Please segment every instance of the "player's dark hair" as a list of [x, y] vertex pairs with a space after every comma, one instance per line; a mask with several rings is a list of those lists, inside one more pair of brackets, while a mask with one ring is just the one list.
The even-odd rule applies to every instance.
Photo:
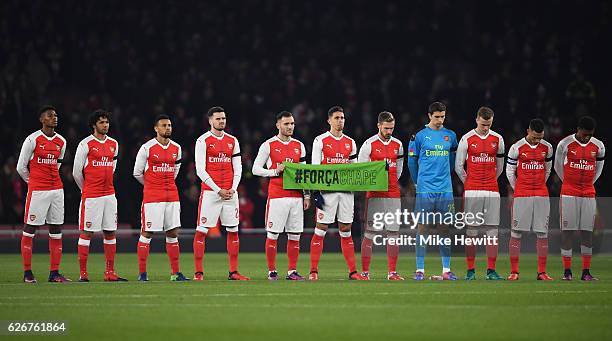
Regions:
[[283, 118], [286, 117], [293, 117], [293, 114], [291, 112], [287, 111], [282, 111], [276, 114], [276, 120], [277, 122]]
[[154, 121], [154, 126], [156, 126], [160, 120], [164, 120], [165, 119], [170, 120], [170, 117], [168, 115], [164, 114], [161, 114], [157, 115]]
[[328, 111], [328, 118], [334, 116], [332, 115], [336, 112], [340, 112], [344, 113], [344, 109], [340, 106], [332, 106]]
[[94, 127], [100, 118], [106, 118], [110, 123], [111, 119], [112, 113], [103, 109], [98, 109], [90, 114], [88, 121], [88, 123], [90, 128], [94, 128]]
[[544, 130], [544, 123], [542, 119], [536, 118], [537, 119], [532, 119], [529, 124], [529, 129], [537, 133], [542, 133]]
[[212, 117], [214, 113], [221, 112], [225, 112], [225, 109], [223, 107], [217, 106], [215, 106], [211, 108], [207, 111], [207, 116], [208, 118]]
[[39, 116], [46, 112], [46, 111], [51, 110], [56, 111], [57, 114], [57, 109], [53, 106], [49, 105], [45, 105], [41, 107], [40, 108], [38, 111]]
[[579, 119], [578, 124], [578, 129], [580, 129], [590, 131], [594, 130], [596, 127], [596, 123], [595, 119], [589, 116], [584, 116]]
[[382, 111], [384, 112], [379, 113], [378, 118], [378, 123], [388, 122], [392, 122], [395, 120], [393, 114], [387, 111]]
[[447, 110], [446, 106], [444, 103], [440, 102], [434, 102], [428, 106], [428, 113], [431, 114], [432, 114], [435, 112], [442, 112]]
[[483, 106], [479, 108], [477, 112], [477, 117], [480, 117], [485, 120], [488, 120], [494, 117], [494, 112], [491, 108], [484, 106]]

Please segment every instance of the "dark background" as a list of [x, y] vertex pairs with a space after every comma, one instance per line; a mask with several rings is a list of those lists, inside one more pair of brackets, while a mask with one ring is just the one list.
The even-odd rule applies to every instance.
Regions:
[[[182, 145], [185, 161], [178, 179], [183, 209], [182, 226], [194, 227], [200, 186], [193, 162], [194, 140], [208, 128], [204, 113], [212, 105], [223, 105], [228, 115], [228, 131], [238, 136], [243, 152], [244, 173], [240, 189], [242, 228], [263, 227], [266, 182], [249, 172], [259, 145], [275, 133], [273, 114], [284, 109], [292, 111], [296, 119], [296, 136], [310, 149], [314, 137], [327, 129], [326, 110], [333, 105], [342, 105], [347, 113], [347, 132], [360, 146], [366, 138], [376, 133], [376, 114], [385, 109], [396, 115], [396, 136], [404, 142], [426, 122], [427, 104], [438, 99], [448, 104], [447, 126], [461, 136], [474, 126], [474, 114], [480, 105], [490, 105], [496, 113], [493, 128], [504, 136], [507, 148], [524, 134], [529, 119], [540, 116], [546, 123], [546, 139], [554, 145], [574, 130], [578, 116], [590, 113], [600, 124], [595, 134], [606, 143], [608, 113], [612, 96], [610, 78], [611, 5], [605, 1], [391, 1], [302, 2], [294, 1], [137, 2], [113, 1], [28, 1], [6, 0], [0, 2], [0, 107], [2, 146], [0, 150], [0, 224], [20, 224], [27, 187], [14, 170], [23, 138], [40, 127], [37, 110], [43, 103], [57, 106], [60, 120], [57, 131], [69, 141], [62, 173], [66, 197], [66, 223], [76, 223], [79, 193], [71, 177], [73, 155], [79, 141], [88, 134], [87, 115], [99, 107], [114, 112], [110, 134], [120, 142], [120, 156], [115, 183], [120, 204], [120, 221], [138, 228], [142, 186], [131, 176], [135, 154], [142, 143], [154, 136], [151, 122], [156, 114], [168, 113], [173, 117], [174, 139]], [[611, 195], [605, 169], [597, 187], [601, 195]], [[412, 195], [406, 166], [401, 182], [405, 196]], [[554, 175], [549, 182], [552, 195], [558, 195], [559, 181]], [[501, 176], [501, 191], [507, 192], [507, 180]]]

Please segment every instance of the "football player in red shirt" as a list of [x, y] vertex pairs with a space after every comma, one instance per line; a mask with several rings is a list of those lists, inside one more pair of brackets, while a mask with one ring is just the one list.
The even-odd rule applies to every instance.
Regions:
[[[482, 107], [477, 111], [476, 120], [476, 127], [464, 135], [459, 142], [455, 162], [455, 171], [460, 179], [464, 184], [463, 209], [465, 214], [482, 215], [482, 220], [476, 218], [473, 224], [467, 226], [466, 235], [471, 238], [477, 237], [480, 229], [489, 237], [498, 237], [498, 230], [500, 222], [500, 195], [497, 180], [503, 171], [505, 148], [502, 136], [490, 129], [493, 122], [494, 112], [490, 107]], [[488, 280], [503, 280], [496, 271], [496, 261], [498, 253], [498, 244], [492, 245], [486, 244], [486, 252], [488, 260], [486, 278]], [[466, 280], [472, 280], [476, 279], [475, 263], [476, 245], [465, 245], [467, 268]], [[476, 224], [482, 221], [480, 225]]]
[[[389, 212], [395, 214], [401, 209], [400, 190], [398, 180], [402, 173], [403, 165], [403, 145], [398, 139], [392, 136], [395, 125], [395, 120], [392, 113], [384, 111], [378, 114], [378, 133], [366, 140], [359, 151], [358, 162], [385, 161], [388, 166], [388, 190], [384, 192], [366, 192], [366, 229], [362, 241], [361, 249], [362, 267], [362, 277], [369, 280], [369, 274], [374, 235], [382, 231], [373, 225], [374, 215]], [[388, 267], [387, 280], [405, 280], [398, 273], [396, 269], [400, 246], [395, 243], [387, 243]], [[400, 223], [396, 221], [390, 224], [383, 224], [388, 239], [399, 237]]]
[[64, 282], [71, 281], [59, 273], [59, 268], [62, 255], [62, 235], [61, 228], [64, 222], [64, 198], [63, 185], [59, 172], [66, 150], [66, 141], [62, 136], [55, 132], [58, 122], [57, 110], [51, 106], [44, 106], [39, 111], [39, 120], [42, 125], [41, 129], [29, 135], [23, 142], [17, 165], [17, 172], [28, 185], [28, 192], [25, 205], [24, 216], [24, 228], [21, 241], [21, 249], [24, 271], [24, 283], [37, 283], [31, 269], [32, 249], [32, 242], [38, 227], [47, 223], [49, 230], [50, 273], [48, 282]]
[[148, 141], [139, 149], [133, 171], [134, 177], [144, 186], [141, 210], [141, 233], [137, 247], [137, 251], [139, 263], [139, 281], [148, 281], [146, 267], [150, 244], [153, 233], [164, 231], [166, 236], [166, 251], [168, 255], [171, 267], [171, 281], [185, 281], [189, 280], [179, 270], [179, 258], [180, 254], [178, 236], [180, 224], [180, 200], [175, 180], [179, 172], [182, 158], [182, 150], [180, 146], [170, 139], [172, 132], [172, 125], [169, 116], [159, 114], [155, 120], [154, 128], [156, 132], [156, 137]]
[[79, 228], [81, 232], [78, 242], [78, 255], [80, 267], [80, 282], [89, 282], [87, 267], [90, 241], [94, 232], [102, 231], [104, 236], [104, 252], [106, 260], [106, 269], [104, 275], [104, 281], [126, 281], [126, 279], [119, 277], [114, 270], [114, 261], [116, 252], [117, 204], [113, 182], [113, 177], [116, 166], [119, 146], [117, 141], [107, 135], [110, 125], [111, 112], [100, 109], [91, 114], [89, 120], [89, 126], [92, 130], [92, 134], [83, 139], [78, 145], [73, 166], [73, 177], [82, 193], [79, 211]]
[[514, 197], [512, 205], [511, 230], [511, 236], [509, 247], [511, 270], [508, 280], [519, 280], [519, 260], [522, 232], [534, 231], [538, 237], [536, 245], [538, 260], [538, 269], [537, 280], [553, 280], [546, 272], [546, 266], [548, 250], [548, 231], [550, 208], [549, 196], [546, 182], [551, 172], [552, 167], [553, 149], [552, 145], [543, 139], [544, 135], [544, 122], [540, 119], [534, 119], [530, 121], [527, 136], [514, 144], [509, 148], [506, 170], [506, 174], [510, 184], [514, 191]]
[[202, 261], [205, 249], [205, 238], [210, 228], [216, 227], [219, 221], [225, 228], [227, 232], [227, 240], [226, 244], [230, 265], [228, 280], [247, 280], [251, 278], [241, 275], [238, 270], [239, 239], [238, 235], [239, 215], [239, 201], [237, 189], [241, 179], [242, 169], [240, 147], [237, 138], [225, 132], [226, 122], [226, 113], [222, 107], [213, 107], [208, 110], [207, 115], [210, 126], [210, 130], [201, 135], [197, 140], [195, 146], [195, 154], [196, 172], [201, 181], [201, 192], [199, 203], [197, 225], [193, 244], [195, 263], [195, 271], [194, 280], [204, 280]]
[[563, 183], [561, 188], [560, 205], [560, 219], [562, 234], [562, 246], [561, 251], [564, 269], [563, 280], [572, 280], [571, 264], [572, 260], [572, 245], [574, 231], [580, 231], [582, 262], [582, 272], [581, 279], [587, 281], [597, 280], [590, 273], [590, 266], [592, 254], [592, 235], [596, 213], [596, 193], [594, 184], [602, 173], [605, 154], [605, 147], [601, 141], [593, 137], [596, 124], [593, 118], [586, 116], [579, 119], [576, 133], [568, 136], [559, 142], [556, 152], [554, 167], [557, 174]]
[[[323, 200], [322, 207], [316, 209], [316, 225], [310, 246], [311, 265], [309, 280], [318, 280], [318, 265], [323, 249], [323, 243], [329, 224], [333, 224], [337, 219], [340, 232], [342, 252], [348, 267], [350, 280], [361, 280], [365, 279], [356, 270], [356, 266], [353, 240], [351, 234], [351, 229], [354, 213], [354, 196], [352, 192], [322, 192], [320, 195]], [[357, 148], [354, 140], [343, 133], [345, 118], [344, 108], [335, 106], [328, 110], [328, 122], [330, 130], [316, 137], [313, 143], [312, 156], [312, 164], [343, 164], [356, 162], [357, 156]]]
[[268, 189], [268, 198], [266, 208], [266, 224], [267, 236], [265, 246], [266, 257], [268, 266], [268, 280], [278, 280], [278, 275], [276, 267], [277, 240], [280, 233], [287, 232], [288, 273], [286, 277], [287, 280], [305, 280], [297, 271], [297, 263], [299, 255], [300, 246], [299, 242], [300, 236], [303, 231], [303, 211], [310, 207], [310, 196], [298, 190], [283, 190], [283, 180], [282, 176], [285, 166], [282, 162], [301, 163], [306, 163], [306, 152], [303, 143], [293, 138], [295, 123], [292, 113], [283, 111], [276, 115], [276, 126], [278, 130], [278, 134], [264, 142], [260, 147], [253, 165], [252, 173], [257, 176], [270, 177]]

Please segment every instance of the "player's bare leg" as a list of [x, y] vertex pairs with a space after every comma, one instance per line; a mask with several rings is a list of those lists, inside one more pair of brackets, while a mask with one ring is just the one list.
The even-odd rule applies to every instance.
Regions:
[[308, 279], [311, 280], [318, 280], [318, 266], [321, 255], [322, 255], [324, 239], [328, 229], [328, 226], [329, 225], [317, 222], [314, 231], [311, 241], [310, 246], [310, 271]]
[[238, 265], [239, 245], [238, 226], [233, 226], [231, 227], [225, 227], [227, 234], [227, 239], [226, 244], [230, 266], [229, 267], [229, 273], [228, 280], [250, 280], [250, 278], [242, 275], [238, 272]]
[[139, 267], [139, 274], [138, 281], [148, 281], [147, 270], [147, 259], [149, 255], [150, 245], [151, 239], [153, 235], [153, 232], [142, 231], [138, 243], [137, 248], [137, 252]]
[[59, 273], [59, 269], [61, 261], [62, 255], [62, 238], [61, 225], [48, 224], [49, 232], [49, 240], [50, 262], [50, 267], [49, 282], [70, 282], [71, 280], [65, 277]]
[[562, 280], [568, 281], [573, 279], [573, 275], [571, 269], [572, 263], [572, 259], [573, 239], [574, 231], [570, 230], [561, 231], [561, 249], [562, 261], [564, 269], [564, 274]]
[[104, 277], [104, 281], [127, 281], [127, 279], [121, 277], [116, 274], [114, 266], [116, 251], [116, 235], [115, 231], [111, 231], [103, 230], [104, 244], [104, 251], [106, 263]]
[[287, 280], [305, 280], [297, 271], [297, 263], [299, 255], [300, 249], [300, 233], [287, 233], [287, 247], [288, 265]]
[[189, 279], [184, 276], [180, 271], [179, 264], [180, 250], [178, 238], [178, 226], [167, 231], [166, 232], [166, 250], [169, 260], [171, 267], [171, 274], [170, 281], [188, 281]]
[[522, 235], [521, 231], [511, 230], [511, 236], [509, 244], [509, 254], [511, 266], [511, 272], [507, 279], [514, 281], [519, 279], [519, 259], [521, 247], [521, 241]]
[[32, 259], [32, 255], [33, 239], [35, 235], [36, 231], [36, 226], [26, 224], [24, 226], [21, 241], [21, 249], [22, 259], [24, 271], [24, 277], [23, 281], [26, 283], [35, 283], [37, 282], [32, 272], [31, 265]]
[[580, 231], [581, 237], [581, 244], [582, 266], [582, 271], [581, 280], [586, 281], [593, 281], [598, 279], [594, 277], [590, 274], [590, 269], [592, 254], [592, 235], [593, 235], [592, 231]]
[[422, 224], [417, 224], [416, 247], [416, 270], [413, 279], [416, 280], [421, 280], [425, 279], [425, 258], [427, 247], [424, 243], [424, 238], [427, 238], [428, 225]]
[[78, 256], [80, 271], [79, 282], [89, 282], [87, 267], [88, 258], [89, 254], [90, 244], [93, 234], [93, 232], [83, 230], [80, 234], [78, 242]]
[[553, 280], [546, 272], [547, 259], [548, 249], [548, 233], [536, 233], [537, 237], [536, 246], [538, 261], [538, 273], [537, 280]]
[[387, 279], [394, 281], [400, 280], [404, 280], [404, 278], [400, 276], [397, 272], [397, 262], [399, 254], [399, 245], [394, 242], [390, 242], [391, 239], [397, 240], [399, 236], [399, 233], [395, 231], [386, 231], [387, 243], [388, 268], [388, 274]]
[[265, 245], [265, 251], [268, 268], [268, 280], [278, 280], [278, 275], [276, 267], [277, 243], [279, 233], [267, 232], [267, 235]]

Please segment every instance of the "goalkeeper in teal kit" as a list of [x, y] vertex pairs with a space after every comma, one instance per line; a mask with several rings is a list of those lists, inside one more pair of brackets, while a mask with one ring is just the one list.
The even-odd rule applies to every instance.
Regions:
[[[452, 131], [443, 127], [446, 113], [446, 105], [440, 102], [434, 102], [429, 106], [428, 113], [430, 121], [424, 128], [411, 138], [408, 149], [408, 165], [411, 176], [416, 186], [416, 196], [415, 213], [421, 213], [418, 228], [416, 243], [416, 270], [414, 276], [415, 280], [425, 280], [425, 267], [424, 260], [426, 252], [426, 247], [425, 243], [428, 232], [437, 226], [442, 239], [449, 236], [449, 226], [443, 222], [448, 223], [454, 213], [454, 205], [451, 172], [455, 163], [455, 154], [458, 146], [456, 134]], [[429, 277], [433, 280], [456, 280], [457, 278], [450, 268], [451, 246], [440, 244], [440, 253], [442, 260], [442, 275]]]

